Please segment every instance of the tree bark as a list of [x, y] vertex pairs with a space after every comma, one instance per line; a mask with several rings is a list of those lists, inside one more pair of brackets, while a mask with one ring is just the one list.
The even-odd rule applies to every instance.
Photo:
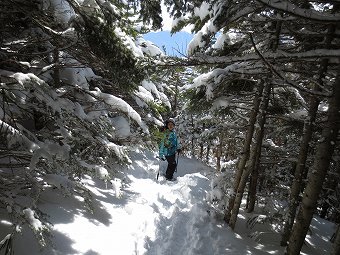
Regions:
[[295, 170], [293, 183], [291, 187], [289, 201], [287, 220], [285, 222], [281, 241], [280, 246], [286, 246], [289, 239], [292, 227], [294, 223], [297, 208], [299, 204], [299, 197], [301, 190], [303, 175], [305, 168], [309, 148], [309, 144], [311, 140], [313, 132], [313, 124], [315, 121], [318, 108], [319, 102], [316, 98], [312, 98], [310, 102], [309, 119], [305, 122], [303, 135], [300, 147], [299, 155]]
[[216, 149], [215, 157], [216, 155], [216, 168], [217, 172], [220, 172], [221, 170], [221, 156], [220, 151], [218, 146]]
[[[250, 119], [250, 125], [248, 128], [244, 145], [243, 155], [240, 160], [237, 171], [234, 183], [234, 188], [233, 193], [229, 201], [227, 210], [224, 217], [225, 220], [230, 223], [233, 212], [231, 212], [235, 210], [236, 215], [232, 221], [232, 226], [235, 226], [237, 216], [239, 208], [237, 210], [235, 207], [235, 202], [236, 198], [240, 195], [238, 190], [244, 189], [244, 187], [240, 189], [240, 181], [244, 171], [247, 162], [249, 158], [250, 152], [251, 141], [253, 136], [254, 130], [254, 124], [255, 124], [258, 111], [260, 103], [261, 103], [261, 99], [256, 100], [256, 96], [254, 99], [254, 109], [252, 112]], [[279, 42], [279, 38], [281, 30], [282, 21], [276, 21], [275, 24], [275, 37], [274, 35], [275, 41], [274, 39], [268, 47], [274, 52], [277, 50]], [[264, 84], [261, 85], [263, 86], [258, 89], [260, 96], [262, 93]], [[256, 161], [253, 162], [255, 168]], [[256, 47], [254, 45], [255, 51], [257, 51]], [[245, 176], [249, 175], [251, 173], [247, 173]], [[242, 200], [243, 191], [242, 192], [241, 198]], [[261, 140], [261, 147], [262, 145], [262, 138]], [[268, 95], [268, 99], [269, 101], [269, 93]], [[237, 201], [236, 206], [237, 207], [238, 202]], [[271, 88], [270, 85], [269, 92]], [[268, 105], [268, 100], [266, 104]], [[266, 94], [266, 92], [263, 93]]]
[[247, 202], [246, 209], [247, 207], [247, 212], [249, 213], [254, 211], [256, 199], [257, 190], [257, 186], [259, 177], [260, 163], [261, 152], [261, 148], [260, 147], [260, 152], [257, 153], [257, 156], [254, 170], [252, 172], [250, 180], [248, 193]]
[[303, 196], [301, 207], [296, 218], [296, 222], [293, 227], [285, 255], [299, 255], [301, 249], [315, 210], [317, 205], [317, 201], [327, 172], [329, 167], [339, 129], [340, 115], [340, 65], [339, 65], [335, 82], [333, 85], [333, 94], [329, 102], [329, 106], [327, 114], [328, 118], [323, 129], [321, 138], [317, 146], [315, 159], [308, 176], [308, 181]]
[[[291, 189], [289, 200], [288, 216], [285, 222], [281, 241], [280, 246], [286, 246], [290, 236], [291, 230], [293, 226], [299, 201], [300, 192], [303, 192], [302, 181], [304, 175], [306, 175], [306, 162], [308, 154], [309, 146], [310, 141], [311, 141], [314, 128], [313, 124], [316, 120], [316, 116], [320, 100], [313, 96], [311, 96], [309, 106], [309, 118], [304, 124], [304, 131], [300, 147], [299, 155], [297, 164], [295, 170], [293, 183]], [[327, 71], [328, 67], [328, 59], [322, 59], [321, 66], [318, 80], [319, 84], [323, 84], [323, 80]], [[328, 34], [325, 39], [325, 44], [328, 48], [334, 37], [335, 29], [335, 25], [330, 25], [328, 30]], [[320, 91], [320, 87], [315, 84], [314, 89], [315, 93]]]
[[53, 61], [55, 66], [54, 67], [52, 74], [53, 80], [54, 80], [54, 84], [55, 88], [60, 88], [60, 72], [59, 50], [56, 48], [53, 52]]
[[204, 147], [202, 141], [200, 144], [200, 151], [199, 155], [201, 155], [199, 157], [202, 162], [203, 160]]
[[332, 248], [331, 255], [336, 255], [340, 254], [340, 226], [338, 223], [337, 229], [335, 235], [334, 242]]
[[210, 146], [208, 143], [206, 151], [206, 156], [205, 160], [208, 164], [209, 163], [210, 153]]
[[[325, 184], [323, 186], [323, 198], [324, 196], [323, 202], [320, 206], [321, 210], [319, 214], [320, 218], [326, 219], [330, 221], [333, 221], [334, 219], [329, 218], [330, 209], [337, 208], [336, 204], [339, 202], [333, 201], [337, 198], [333, 199], [327, 199], [330, 197], [335, 197], [332, 195], [336, 194], [340, 175], [340, 161], [334, 162], [334, 163], [335, 167], [335, 171], [334, 172], [330, 172], [327, 176], [327, 180]], [[335, 213], [334, 212], [330, 214], [335, 216], [336, 223], [340, 223], [340, 217], [338, 218], [337, 218]], [[332, 207], [330, 203], [334, 203]]]
[[255, 139], [256, 139], [255, 143], [252, 147], [247, 165], [241, 176], [239, 184], [235, 198], [229, 222], [229, 226], [233, 229], [235, 228], [237, 217], [242, 200], [243, 195], [248, 178], [255, 166], [257, 155], [262, 145], [264, 125], [266, 117], [266, 110], [268, 106], [269, 99], [269, 95], [271, 90], [271, 83], [267, 82], [264, 89], [263, 98], [261, 105], [261, 108], [258, 120], [258, 124], [259, 128], [256, 130]]
[[174, 102], [173, 110], [174, 112], [174, 116], [177, 116], [178, 112], [178, 97], [179, 91], [178, 87], [179, 79], [180, 78], [176, 77], [177, 78], [175, 83], [175, 87]]
[[[204, 144], [202, 139], [201, 142], [199, 144], [200, 148], [199, 157], [202, 162], [203, 160], [204, 148]], [[205, 130], [205, 123], [203, 123], [202, 128], [202, 130]]]
[[194, 120], [193, 115], [191, 115], [191, 124], [192, 128], [191, 141], [191, 154], [192, 158], [195, 158], [195, 137], [194, 139], [195, 135], [195, 131]]
[[223, 148], [223, 144], [224, 146], [223, 142], [224, 138], [223, 134], [221, 134], [219, 139], [219, 143], [216, 147], [215, 149], [216, 163], [216, 167], [218, 172], [222, 171], [221, 170], [221, 159], [223, 151], [222, 152]]
[[255, 94], [253, 101], [253, 108], [250, 114], [249, 122], [243, 148], [242, 154], [237, 165], [237, 170], [235, 176], [233, 188], [233, 192], [229, 199], [228, 206], [225, 212], [224, 217], [225, 222], [229, 222], [236, 195], [241, 177], [245, 167], [247, 161], [248, 161], [250, 153], [250, 147], [255, 127], [256, 118], [258, 113], [264, 86], [264, 81], [260, 81], [259, 85]]

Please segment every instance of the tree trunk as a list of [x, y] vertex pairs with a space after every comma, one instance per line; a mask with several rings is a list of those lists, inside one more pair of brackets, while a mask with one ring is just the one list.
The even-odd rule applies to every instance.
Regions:
[[288, 255], [299, 255], [310, 224], [317, 205], [317, 201], [327, 172], [329, 167], [339, 129], [340, 115], [339, 113], [340, 109], [340, 66], [339, 64], [336, 80], [333, 86], [333, 94], [329, 102], [329, 106], [327, 114], [328, 118], [324, 127], [321, 138], [317, 146], [315, 159], [308, 176], [308, 181], [303, 196], [301, 207], [296, 218], [296, 222], [293, 227], [286, 253]]
[[52, 73], [53, 81], [54, 79], [54, 84], [55, 88], [60, 88], [60, 71], [59, 50], [56, 48], [53, 52], [53, 56], [54, 68]]
[[261, 149], [260, 147], [260, 152], [258, 152], [254, 170], [253, 171], [251, 175], [250, 181], [248, 194], [247, 201], [247, 206], [246, 204], [247, 212], [249, 213], [254, 211], [256, 199], [257, 189], [257, 185], [259, 177], [260, 161], [261, 153]]
[[[285, 222], [281, 241], [280, 246], [286, 246], [290, 236], [291, 230], [293, 226], [295, 218], [297, 208], [299, 204], [299, 200], [300, 192], [303, 192], [302, 182], [303, 176], [307, 174], [306, 165], [307, 155], [308, 157], [309, 144], [312, 138], [313, 130], [314, 130], [313, 125], [316, 119], [316, 116], [320, 100], [312, 96], [311, 95], [309, 106], [309, 118], [304, 124], [304, 132], [301, 143], [300, 148], [298, 160], [295, 170], [293, 183], [291, 189], [289, 200], [288, 216]], [[318, 83], [323, 85], [323, 80], [327, 71], [328, 67], [328, 59], [322, 59], [321, 66], [319, 74]], [[325, 39], [325, 44], [328, 48], [334, 38], [335, 26], [331, 24], [328, 30], [328, 34]], [[320, 91], [319, 85], [315, 85], [314, 91]]]
[[191, 157], [194, 158], [195, 158], [195, 148], [194, 143], [195, 131], [194, 120], [192, 114], [191, 116], [191, 124], [192, 128], [191, 141]]
[[224, 217], [225, 222], [229, 222], [236, 195], [240, 180], [246, 164], [249, 158], [250, 152], [250, 147], [255, 127], [256, 118], [258, 113], [264, 86], [264, 82], [260, 81], [259, 85], [255, 94], [253, 102], [253, 108], [250, 114], [249, 122], [243, 148], [242, 154], [237, 165], [237, 171], [235, 176], [233, 188], [233, 192], [229, 199], [228, 206], [225, 212]]
[[[200, 150], [199, 157], [202, 162], [203, 160], [204, 148], [204, 144], [202, 140], [200, 143]], [[202, 130], [205, 130], [205, 123], [203, 123], [202, 128]]]
[[[334, 197], [334, 194], [336, 194], [340, 175], [340, 162], [338, 161], [334, 163], [335, 170], [334, 172], [330, 172], [327, 177], [327, 181], [323, 187], [323, 197], [324, 197], [322, 205], [320, 206], [321, 210], [319, 214], [320, 218], [327, 219], [330, 221], [334, 221], [328, 217], [331, 209], [335, 207], [336, 207], [336, 203], [333, 199], [329, 199], [330, 197]], [[335, 216], [336, 223], [340, 223], [340, 218], [337, 219]], [[329, 204], [333, 202], [333, 207]], [[333, 211], [333, 214], [331, 211], [331, 215], [335, 215]]]
[[206, 161], [208, 164], [209, 162], [209, 160], [210, 156], [209, 158], [210, 152], [210, 145], [207, 145], [206, 156], [205, 162]]
[[340, 225], [338, 224], [336, 232], [334, 238], [334, 242], [332, 248], [331, 255], [336, 255], [340, 254]]
[[174, 115], [175, 116], [177, 116], [178, 112], [178, 97], [179, 91], [178, 86], [179, 80], [177, 77], [177, 81], [175, 83], [175, 88], [174, 103], [173, 107]]
[[221, 170], [221, 160], [223, 147], [223, 143], [224, 137], [223, 139], [223, 134], [220, 135], [219, 143], [216, 147], [215, 149], [216, 151], [215, 156], [216, 154], [216, 163], [217, 171], [220, 172]]
[[[241, 176], [242, 176], [247, 162], [249, 158], [250, 152], [251, 141], [253, 136], [254, 130], [254, 126], [258, 112], [259, 106], [261, 102], [260, 96], [262, 95], [264, 85], [261, 81], [260, 87], [258, 89], [258, 93], [256, 97], [255, 95], [254, 102], [254, 107], [250, 117], [250, 123], [247, 132], [243, 150], [243, 154], [238, 164], [237, 172], [235, 177], [233, 193], [229, 201], [227, 210], [224, 216], [225, 221], [230, 223], [231, 216], [235, 206], [235, 201], [239, 187]], [[277, 21], [275, 25], [275, 39], [269, 47], [274, 51], [278, 49], [280, 30], [281, 32], [282, 21]], [[239, 210], [237, 209], [237, 215]], [[236, 221], [235, 217], [235, 219], [234, 225]], [[269, 94], [268, 97], [269, 99]], [[243, 195], [243, 190], [242, 193]]]
[[319, 102], [316, 98], [311, 98], [310, 105], [309, 115], [309, 119], [305, 122], [304, 127], [304, 131], [300, 147], [299, 155], [295, 170], [294, 177], [290, 192], [288, 212], [287, 219], [285, 222], [281, 241], [280, 246], [286, 246], [290, 236], [291, 231], [295, 218], [297, 208], [299, 204], [299, 196], [302, 189], [301, 187], [303, 174], [305, 171], [305, 166], [308, 154], [309, 146], [312, 137], [313, 131], [313, 124], [315, 121], [318, 108]]
[[199, 158], [202, 162], [203, 160], [203, 156], [204, 148], [203, 143], [200, 143], [200, 149]]
[[216, 149], [216, 155], [215, 153], [216, 157], [216, 166], [217, 172], [220, 172], [221, 170], [221, 156], [218, 146]]
[[237, 191], [234, 202], [229, 222], [229, 226], [233, 229], [235, 228], [237, 217], [242, 200], [243, 195], [248, 178], [255, 166], [258, 153], [261, 149], [262, 143], [264, 126], [266, 115], [266, 110], [268, 106], [269, 98], [271, 87], [271, 83], [267, 82], [264, 89], [263, 98], [261, 105], [261, 108], [258, 121], [258, 125], [259, 127], [256, 132], [255, 137], [256, 141], [251, 150], [249, 160], [245, 169], [242, 174]]

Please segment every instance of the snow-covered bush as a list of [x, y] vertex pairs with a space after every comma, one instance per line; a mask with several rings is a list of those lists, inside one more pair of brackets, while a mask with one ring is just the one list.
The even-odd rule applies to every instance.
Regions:
[[230, 161], [223, 164], [220, 172], [216, 173], [211, 179], [211, 183], [210, 185], [211, 189], [209, 193], [207, 193], [207, 202], [211, 205], [212, 209], [211, 214], [219, 220], [223, 220], [226, 207], [227, 209], [229, 199], [233, 191], [233, 185], [232, 187], [233, 182], [235, 169], [236, 165], [235, 166], [235, 161]]

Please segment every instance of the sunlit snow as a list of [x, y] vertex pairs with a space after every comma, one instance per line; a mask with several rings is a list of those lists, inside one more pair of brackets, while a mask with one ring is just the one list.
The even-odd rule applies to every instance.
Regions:
[[[111, 186], [98, 178], [91, 178], [87, 176], [84, 182], [91, 192], [94, 200], [93, 214], [86, 211], [79, 197], [68, 197], [52, 189], [45, 189], [39, 206], [43, 212], [50, 215], [49, 220], [53, 225], [52, 232], [52, 239], [53, 245], [47, 247], [40, 251], [38, 246], [27, 228], [23, 228], [22, 233], [15, 240], [16, 254], [20, 255], [29, 254], [64, 254], [110, 255], [114, 254], [125, 255], [139, 254], [156, 255], [166, 254], [171, 255], [223, 255], [227, 254], [236, 255], [283, 254], [283, 248], [279, 246], [279, 234], [274, 232], [266, 225], [259, 224], [251, 228], [246, 228], [246, 221], [251, 215], [241, 210], [234, 233], [222, 220], [215, 218], [206, 199], [216, 194], [211, 193], [211, 179], [214, 174], [214, 170], [197, 160], [184, 157], [178, 158], [177, 180], [172, 182], [166, 181], [162, 175], [156, 181], [156, 177], [159, 167], [155, 153], [137, 150], [131, 154], [132, 164], [127, 167], [121, 166], [117, 169], [116, 176], [111, 181]], [[308, 244], [303, 247], [303, 254], [313, 255], [322, 254], [330, 248], [329, 238], [333, 232], [333, 224], [315, 217], [311, 226], [313, 234], [307, 237]], [[28, 220], [34, 223], [38, 229], [39, 225], [31, 209], [24, 212]], [[56, 185], [66, 185], [67, 180], [53, 180], [53, 176], [49, 176], [48, 183]], [[0, 222], [0, 231], [9, 225]]]

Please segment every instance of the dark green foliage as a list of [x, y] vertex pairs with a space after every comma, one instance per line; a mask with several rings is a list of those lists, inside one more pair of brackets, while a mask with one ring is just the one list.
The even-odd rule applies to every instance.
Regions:
[[[96, 171], [100, 166], [109, 172], [100, 178], [105, 182], [109, 181], [113, 171], [112, 167], [114, 163], [125, 163], [129, 161], [123, 143], [131, 137], [119, 138], [113, 128], [113, 117], [129, 115], [128, 113], [107, 101], [115, 99], [129, 109], [128, 101], [133, 102], [132, 91], [139, 85], [145, 74], [144, 70], [124, 39], [120, 37], [124, 32], [129, 40], [138, 34], [129, 20], [129, 14], [125, 12], [122, 1], [111, 1], [117, 8], [111, 8], [102, 1], [93, 1], [93, 5], [103, 3], [103, 6], [92, 7], [79, 5], [73, 0], [67, 1], [77, 14], [67, 23], [57, 19], [52, 5], [42, 10], [41, 0], [2, 0], [0, 4], [0, 69], [1, 73], [0, 94], [0, 155], [1, 159], [0, 166], [1, 191], [0, 198], [1, 215], [8, 219], [14, 228], [27, 224], [29, 228], [30, 225], [22, 211], [28, 208], [41, 223], [42, 227], [37, 229], [31, 226], [32, 231], [41, 245], [45, 246], [50, 238], [47, 217], [39, 209], [40, 195], [45, 191], [58, 193], [64, 196], [79, 196], [83, 198], [82, 210], [93, 213], [91, 192], [81, 182], [85, 174], [97, 179]], [[3, 231], [10, 233], [2, 242], [0, 249], [8, 254], [13, 253], [13, 239], [18, 232], [11, 233], [12, 226]], [[134, 122], [131, 126], [131, 132], [140, 132], [134, 125], [139, 126]], [[60, 185], [54, 183], [55, 177], [63, 180]], [[117, 146], [118, 150], [114, 151], [113, 146]]]
[[104, 70], [107, 76], [109, 76], [113, 84], [120, 86], [128, 91], [132, 91], [143, 79], [145, 74], [141, 67], [137, 63], [137, 59], [135, 59], [131, 51], [122, 43], [121, 38], [118, 37], [114, 31], [114, 27], [108, 25], [97, 23], [92, 23], [90, 27], [85, 27], [85, 32], [89, 45], [95, 54], [105, 62], [107, 70]]
[[161, 7], [160, 2], [162, 1], [156, 0], [143, 0], [145, 1], [141, 1], [140, 5], [141, 7], [140, 14], [142, 17], [143, 21], [145, 24], [152, 23], [152, 29], [155, 30], [160, 29], [162, 26], [162, 22], [163, 20], [161, 16]]
[[189, 101], [189, 105], [188, 109], [189, 111], [198, 112], [208, 109], [211, 105], [211, 103], [207, 102], [206, 98], [205, 89], [202, 87], [198, 89], [192, 89], [185, 92], [185, 99], [186, 97]]
[[251, 92], [253, 91], [256, 84], [256, 82], [252, 80], [239, 78], [236, 77], [235, 79], [229, 78], [231, 79], [226, 79], [224, 83], [220, 85], [221, 89], [223, 90], [225, 94], [238, 94], [242, 92]]

